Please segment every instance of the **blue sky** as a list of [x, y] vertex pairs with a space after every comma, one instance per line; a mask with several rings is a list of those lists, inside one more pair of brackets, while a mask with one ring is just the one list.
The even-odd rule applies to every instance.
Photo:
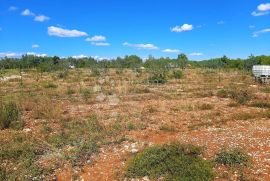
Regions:
[[62, 57], [73, 56], [86, 56], [114, 58], [113, 57], [135, 54], [144, 58], [150, 55], [157, 57], [175, 57], [180, 53], [186, 53], [191, 59], [199, 60], [226, 55], [233, 58], [245, 58], [252, 53], [256, 55], [270, 54], [270, 1], [254, 0], [250, 1], [244, 0], [206, 0], [202, 1], [188, 0], [87, 0], [54, 1], [50, 0], [0, 0], [0, 56], [18, 56], [26, 53], [40, 55], [57, 55]]

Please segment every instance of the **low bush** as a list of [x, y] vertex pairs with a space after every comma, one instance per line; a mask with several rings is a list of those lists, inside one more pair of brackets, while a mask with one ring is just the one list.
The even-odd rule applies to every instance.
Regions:
[[175, 80], [176, 79], [181, 79], [183, 76], [183, 72], [179, 70], [173, 72]]
[[269, 102], [261, 101], [255, 101], [257, 102], [253, 102], [251, 105], [252, 107], [263, 108], [270, 108], [270, 103]]
[[23, 125], [23, 123], [20, 118], [20, 110], [18, 106], [14, 103], [10, 102], [10, 103], [0, 105], [0, 129], [5, 129], [11, 127], [17, 129], [21, 128]]
[[167, 79], [166, 79], [165, 75], [159, 74], [160, 75], [155, 75], [151, 77], [148, 79], [149, 83], [154, 84], [163, 84], [167, 83]]
[[231, 150], [226, 150], [224, 149], [220, 151], [217, 155], [215, 159], [215, 162], [218, 164], [222, 164], [232, 166], [241, 165], [246, 167], [250, 160], [250, 156], [246, 153], [243, 151], [239, 149], [236, 148]]
[[252, 97], [249, 91], [247, 90], [240, 89], [239, 91], [238, 89], [232, 90], [221, 89], [217, 92], [217, 96], [221, 98], [230, 98], [234, 100], [238, 103], [240, 104], [244, 104], [251, 100]]
[[142, 152], [134, 156], [134, 157], [128, 164], [126, 171], [126, 176], [129, 178], [141, 178], [147, 175], [151, 179], [155, 179], [164, 178], [164, 180], [174, 180], [197, 181], [207, 181], [213, 179], [213, 175], [212, 166], [210, 162], [203, 160], [200, 155], [202, 154], [202, 148], [191, 145], [182, 145], [178, 143], [169, 144], [158, 146], [154, 146], [146, 149]]
[[51, 82], [48, 82], [44, 84], [43, 87], [46, 88], [55, 88], [59, 87], [55, 84]]

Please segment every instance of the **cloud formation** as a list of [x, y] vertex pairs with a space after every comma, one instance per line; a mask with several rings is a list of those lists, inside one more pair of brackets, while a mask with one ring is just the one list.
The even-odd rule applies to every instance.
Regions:
[[110, 43], [104, 42], [92, 42], [91, 45], [96, 46], [110, 46]]
[[50, 17], [48, 17], [44, 15], [37, 15], [39, 16], [35, 16], [34, 20], [40, 22], [42, 22], [50, 20]]
[[202, 56], [203, 54], [204, 53], [194, 52], [189, 54], [191, 56]]
[[270, 3], [264, 3], [266, 4], [261, 4], [257, 6], [257, 11], [254, 11], [250, 14], [253, 16], [261, 16], [268, 15], [270, 10]]
[[34, 44], [33, 43], [32, 48], [39, 48], [39, 45], [38, 44]]
[[65, 37], [78, 37], [87, 36], [89, 35], [85, 32], [77, 30], [74, 29], [74, 30], [65, 29], [53, 26], [49, 26], [51, 27], [48, 27], [48, 33], [50, 36]]
[[101, 35], [96, 35], [90, 38], [86, 38], [86, 41], [91, 42], [102, 41], [106, 41], [106, 37]]
[[23, 54], [22, 53], [8, 52], [0, 52], [0, 58], [6, 57], [13, 58], [19, 57]]
[[24, 16], [35, 16], [35, 14], [28, 9], [24, 9], [26, 10], [22, 11], [21, 15]]
[[181, 32], [190, 31], [194, 29], [193, 25], [189, 24], [184, 24], [181, 26], [176, 26], [172, 28], [171, 29], [172, 32]]
[[264, 29], [253, 33], [253, 37], [255, 37], [255, 38], [262, 34], [269, 33], [270, 33], [270, 28], [266, 28], [268, 29]]
[[165, 49], [163, 50], [162, 51], [162, 52], [167, 53], [180, 53], [180, 50], [176, 49]]
[[158, 47], [152, 44], [131, 44], [127, 42], [123, 43], [123, 46], [133, 47], [138, 49], [142, 49], [153, 50], [160, 49]]

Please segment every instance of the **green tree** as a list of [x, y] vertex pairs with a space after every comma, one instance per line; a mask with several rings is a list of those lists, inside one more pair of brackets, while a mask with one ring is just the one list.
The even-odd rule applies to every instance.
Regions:
[[185, 69], [187, 67], [188, 63], [188, 59], [186, 55], [184, 54], [179, 54], [177, 60], [179, 64], [180, 68]]

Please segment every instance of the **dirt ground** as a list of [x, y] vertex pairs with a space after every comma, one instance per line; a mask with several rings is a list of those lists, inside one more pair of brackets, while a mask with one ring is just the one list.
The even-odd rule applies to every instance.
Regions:
[[[152, 85], [145, 83], [132, 82], [129, 80], [144, 80], [147, 75], [136, 76], [132, 71], [127, 70], [122, 76], [113, 72], [99, 77], [90, 77], [88, 70], [73, 71], [66, 79], [58, 79], [53, 73], [45, 74], [36, 81], [34, 72], [25, 72], [23, 79], [24, 83], [23, 88], [18, 85], [20, 80], [10, 80], [1, 83], [1, 100], [5, 101], [9, 99], [15, 100], [23, 106], [22, 118], [25, 122], [25, 126], [21, 132], [28, 135], [46, 141], [46, 135], [41, 132], [44, 121], [55, 132], [61, 131], [60, 122], [66, 119], [83, 119], [91, 114], [96, 114], [99, 123], [107, 128], [120, 126], [116, 133], [104, 136], [105, 144], [101, 139], [98, 151], [88, 157], [84, 157], [81, 164], [72, 164], [68, 161], [64, 161], [56, 167], [51, 177], [45, 179], [64, 181], [68, 180], [101, 181], [127, 180], [124, 175], [126, 164], [135, 154], [152, 145], [174, 142], [186, 143], [204, 147], [203, 157], [210, 160], [214, 159], [216, 154], [223, 148], [240, 148], [246, 151], [252, 158], [252, 164], [243, 170], [233, 169], [218, 165], [214, 166], [215, 174], [215, 180], [239, 180], [239, 175], [244, 173], [246, 180], [270, 180], [270, 108], [251, 106], [253, 102], [270, 102], [270, 94], [266, 91], [269, 86], [256, 84], [249, 74], [238, 71], [222, 71], [220, 81], [218, 72], [213, 70], [193, 69], [184, 70], [184, 76], [181, 80], [170, 79], [165, 85]], [[251, 100], [244, 104], [239, 104], [232, 98], [218, 96], [218, 91], [222, 89], [236, 90], [241, 89], [248, 90], [252, 96]], [[50, 81], [57, 85], [57, 88], [42, 88], [43, 83]], [[21, 96], [30, 94], [36, 94], [34, 98], [25, 98]], [[1, 136], [9, 135], [9, 130], [2, 130]], [[91, 90], [90, 96], [86, 97], [85, 93], [83, 89]], [[67, 94], [67, 89], [74, 89], [75, 93]], [[43, 98], [36, 99], [39, 95]]]

